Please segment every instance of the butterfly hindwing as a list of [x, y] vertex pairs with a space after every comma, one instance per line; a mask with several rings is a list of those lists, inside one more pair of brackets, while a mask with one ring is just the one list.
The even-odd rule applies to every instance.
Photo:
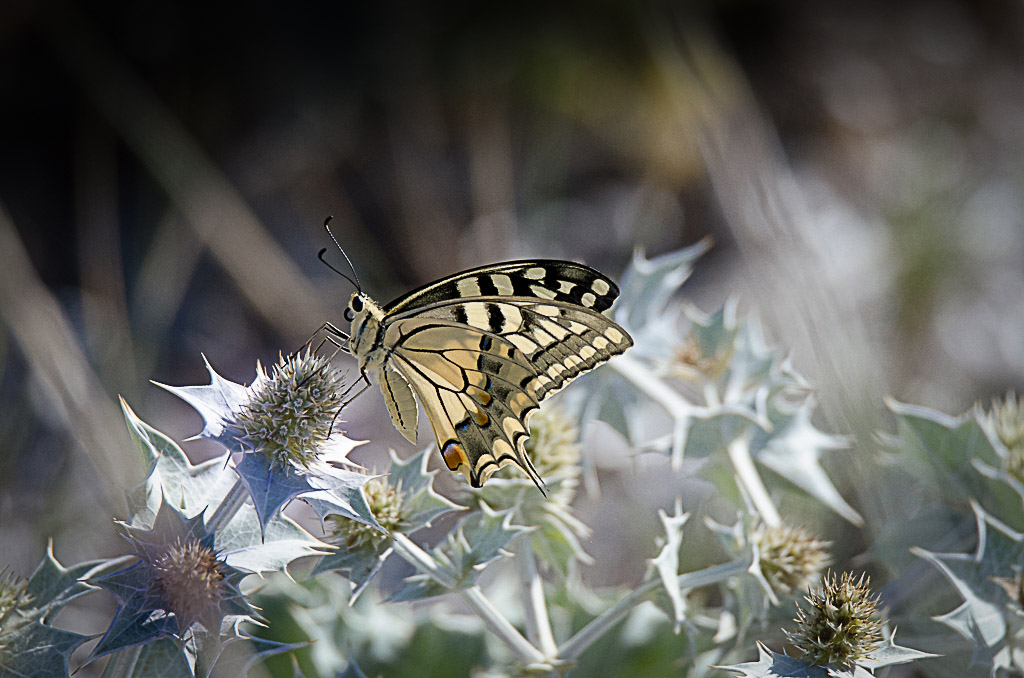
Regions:
[[541, 481], [525, 452], [529, 416], [538, 406], [536, 374], [520, 350], [506, 339], [467, 325], [430, 318], [407, 318], [390, 324], [387, 333], [394, 345], [393, 364], [406, 378], [422, 404], [433, 429], [444, 460], [449, 469], [463, 471], [474, 487], [478, 487], [501, 466], [514, 463], [540, 485]]
[[392, 365], [388, 364], [381, 372], [380, 385], [390, 416], [395, 427], [410, 442], [415, 443], [417, 438], [418, 407], [408, 380]]

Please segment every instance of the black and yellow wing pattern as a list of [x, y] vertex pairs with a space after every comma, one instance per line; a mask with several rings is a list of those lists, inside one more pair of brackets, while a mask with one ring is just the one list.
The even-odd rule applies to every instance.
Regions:
[[[463, 472], [473, 487], [480, 487], [493, 472], [507, 464], [515, 464], [543, 489], [543, 483], [523, 448], [529, 433], [529, 417], [544, 399], [576, 377], [632, 346], [629, 335], [605, 314], [619, 293], [616, 285], [604, 275], [584, 265], [566, 261], [534, 260], [503, 263], [467, 270], [418, 289], [375, 311], [378, 323], [353, 321], [354, 354], [376, 375], [396, 427], [411, 440], [415, 441], [418, 399], [431, 425], [444, 461], [450, 470]], [[370, 331], [376, 333], [370, 341], [360, 335]]]

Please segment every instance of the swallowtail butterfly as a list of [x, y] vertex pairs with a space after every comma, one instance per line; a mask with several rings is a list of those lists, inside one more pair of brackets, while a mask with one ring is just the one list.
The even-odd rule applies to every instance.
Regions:
[[480, 487], [494, 471], [510, 463], [518, 467], [543, 490], [543, 483], [523, 447], [529, 435], [529, 419], [541, 401], [576, 377], [632, 346], [632, 337], [604, 314], [618, 295], [618, 288], [610, 279], [590, 267], [568, 261], [534, 260], [494, 264], [463, 271], [412, 291], [382, 307], [358, 289], [351, 297], [344, 317], [352, 322], [347, 344], [362, 373], [379, 384], [394, 426], [411, 442], [416, 442], [419, 400], [432, 427], [442, 457], [449, 470], [463, 473], [473, 487]]

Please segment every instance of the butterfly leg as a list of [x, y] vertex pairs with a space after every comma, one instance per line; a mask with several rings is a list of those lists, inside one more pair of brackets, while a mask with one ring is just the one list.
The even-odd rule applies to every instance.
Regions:
[[[341, 350], [340, 348], [336, 348], [334, 352], [327, 358], [327, 360], [317, 371], [310, 374], [298, 384], [299, 388], [303, 387], [310, 379], [320, 373], [321, 373], [330, 368], [331, 362]], [[325, 337], [317, 346], [318, 347], [311, 352], [313, 353], [318, 353], [323, 344], [328, 341]], [[350, 388], [342, 394], [342, 399], [349, 392]], [[295, 353], [291, 355], [294, 357]]]
[[326, 333], [317, 346], [310, 352], [318, 353], [325, 343], [331, 343], [336, 349], [331, 355], [329, 360], [333, 360], [340, 351], [346, 350], [344, 344], [348, 339], [348, 335], [329, 322], [326, 322], [315, 332], [310, 337], [298, 350], [293, 352], [289, 355], [289, 359], [293, 358], [304, 348], [309, 349], [317, 335], [323, 332]]
[[361, 378], [352, 383], [342, 394], [342, 398], [346, 398], [353, 388], [361, 381], [365, 381], [365, 385], [358, 392], [344, 400], [340, 406], [332, 419], [328, 435], [330, 435], [333, 431], [333, 427], [342, 410], [357, 397], [363, 393], [371, 385], [365, 373], [361, 373]]
[[319, 350], [325, 342], [329, 342], [339, 349], [347, 351], [346, 345], [347, 345], [349, 338], [348, 334], [329, 322], [325, 322], [322, 326], [317, 329], [301, 347], [309, 347], [317, 336], [324, 332], [324, 337], [318, 345], [314, 352]]
[[344, 400], [341, 407], [343, 408], [352, 402], [356, 398], [368, 389], [371, 384], [365, 373], [361, 373], [361, 377], [357, 380], [347, 389], [343, 395], [343, 397], [348, 395], [352, 388], [361, 381], [365, 382], [365, 384], [358, 392]]

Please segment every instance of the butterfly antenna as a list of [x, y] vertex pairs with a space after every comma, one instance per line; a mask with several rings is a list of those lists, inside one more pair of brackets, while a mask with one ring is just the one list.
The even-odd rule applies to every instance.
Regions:
[[339, 270], [326, 260], [324, 256], [327, 251], [327, 248], [322, 248], [318, 254], [318, 259], [334, 272], [342, 277], [356, 287], [357, 291], [361, 291], [359, 286], [356, 281], [355, 281], [344, 273]]
[[361, 284], [360, 286], [358, 275], [351, 261], [344, 250], [340, 245], [338, 241], [330, 230], [329, 224], [333, 217], [334, 216], [328, 216], [324, 222], [324, 228], [343, 256], [348, 264], [352, 272], [355, 279], [354, 281], [343, 273], [342, 275], [356, 286], [357, 290], [361, 293]]

